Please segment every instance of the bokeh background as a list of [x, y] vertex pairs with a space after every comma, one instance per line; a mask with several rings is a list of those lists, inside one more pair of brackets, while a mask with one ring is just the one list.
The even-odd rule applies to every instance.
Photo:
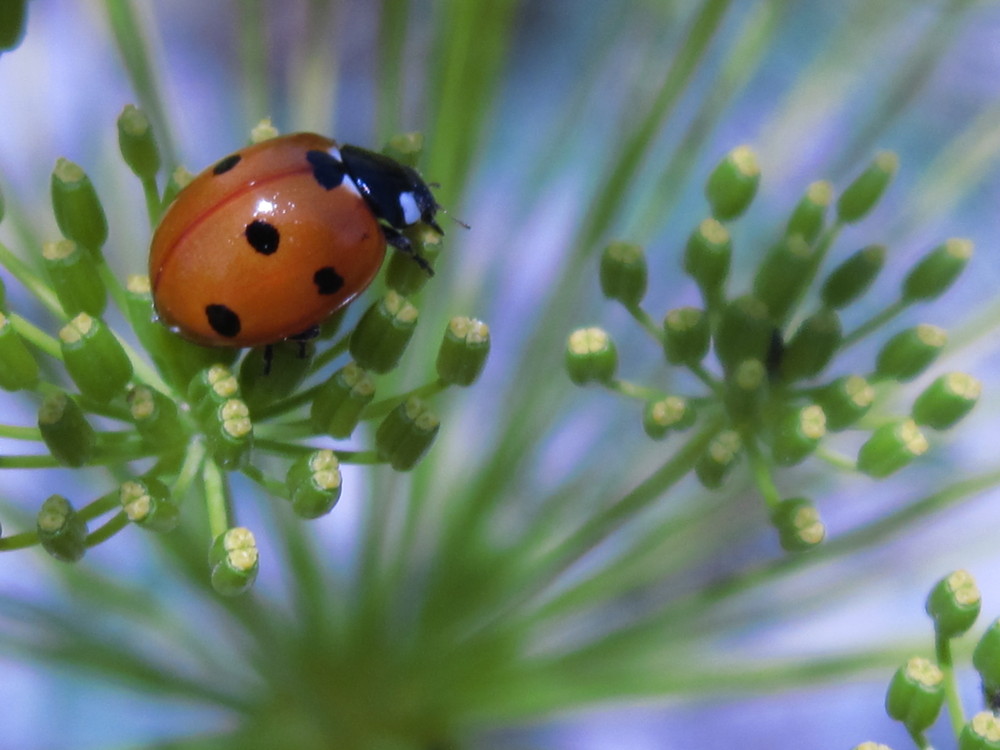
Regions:
[[[721, 155], [742, 142], [755, 147], [764, 175], [755, 207], [736, 229], [736, 279], [746, 276], [808, 183], [825, 177], [842, 187], [880, 147], [898, 151], [902, 165], [896, 182], [873, 216], [838, 240], [840, 253], [873, 241], [889, 244], [893, 258], [869, 299], [869, 311], [886, 299], [912, 261], [947, 236], [970, 237], [978, 253], [958, 289], [931, 307], [908, 311], [900, 323], [934, 322], [953, 333], [943, 369], [969, 371], [985, 382], [984, 402], [961, 427], [937, 440], [929, 458], [881, 484], [814, 466], [792, 473], [785, 486], [816, 498], [833, 539], [955, 479], [996, 470], [997, 377], [1000, 210], [1000, 8], [993, 2], [927, 0], [740, 2], [733, 2], [699, 70], [654, 138], [609, 234], [644, 242], [651, 260], [651, 295], [663, 310], [697, 301], [696, 291], [679, 271], [679, 249], [705, 211], [701, 181]], [[495, 347], [483, 383], [451, 400], [436, 459], [442, 483], [463, 482], [496, 438], [490, 427], [507, 408], [526, 331], [544, 329], [539, 304], [563, 279], [577, 236], [623, 137], [653, 98], [700, 4], [691, 0], [548, 0], [508, 4], [516, 20], [488, 106], [470, 104], [475, 138], [447, 174], [434, 174], [450, 211], [473, 227], [468, 233], [449, 226], [442, 310], [466, 311], [491, 323]], [[680, 694], [628, 695], [477, 733], [470, 746], [492, 748], [848, 748], [868, 738], [907, 748], [908, 736], [881, 709], [893, 653], [930, 649], [932, 632], [921, 608], [929, 585], [955, 567], [972, 570], [984, 594], [984, 622], [1000, 614], [997, 491], [988, 490], [953, 508], [921, 520], [871, 548], [784, 576], [714, 609], [715, 636], [704, 644], [705, 685]], [[172, 137], [166, 151], [195, 172], [236, 147], [257, 120], [269, 115], [281, 131], [318, 130], [348, 142], [375, 147], [392, 129], [425, 130], [436, 154], [449, 150], [434, 135], [462, 130], [462, 122], [435, 122], [434, 43], [456, 2], [412, 2], [402, 55], [404, 76], [392, 123], [379, 102], [379, 2], [138, 0], [132, 4], [148, 36]], [[115, 118], [137, 95], [118, 54], [104, 3], [91, 0], [32, 0], [24, 44], [0, 57], [0, 181], [9, 204], [0, 239], [25, 254], [24, 236], [58, 236], [47, 202], [50, 168], [59, 155], [85, 165], [104, 198], [111, 226], [108, 261], [122, 275], [144, 271], [149, 232], [140, 189], [117, 155]], [[233, 716], [198, 699], [159, 698], [64, 659], [43, 659], [22, 647], [40, 637], [26, 613], [37, 604], [104, 630], [109, 641], [162, 642], [166, 661], [198, 660], [196, 650], [175, 652], [151, 613], [145, 626], [90, 605], [37, 550], [0, 555], [0, 748], [126, 748], [229, 727]], [[635, 409], [610, 394], [567, 388], [560, 414], [545, 421], [523, 479], [524, 493], [557, 485], [586, 466], [608, 488], [627, 487], [648, 472], [664, 449], [644, 439]], [[167, 561], [130, 530], [84, 558], [94, 574], [157, 590], [166, 611], [203, 631], [210, 650], [240, 652], [209, 608], [163, 571]], [[572, 324], [602, 323], [617, 337], [628, 374], [656, 382], [663, 365], [624, 312], [600, 300], [593, 254], [550, 334], [557, 355]], [[690, 572], [692, 586], [780, 554], [743, 470], [727, 491], [730, 510], [715, 557]], [[5, 472], [0, 479], [0, 521], [14, 525], [51, 490], [100, 485], [100, 472]], [[356, 560], [364, 493], [360, 488], [317, 525], [334, 569]], [[856, 667], [776, 682], [760, 664], [814, 664], [846, 654], [858, 655]], [[761, 17], [774, 29], [746, 70], [729, 70], [727, 53], [746, 40]], [[0, 401], [4, 423], [34, 424], [34, 404], [5, 396]], [[45, 321], [45, 313], [11, 283], [10, 297], [27, 318]], [[975, 674], [962, 668], [961, 683], [969, 709], [977, 705]], [[280, 600], [282, 576], [265, 570], [259, 588]], [[248, 8], [265, 19], [260, 35], [240, 27]], [[942, 721], [931, 734], [936, 747], [952, 747]], [[732, 664], [755, 666], [730, 682], [720, 676]], [[875, 344], [851, 352], [858, 361], [871, 361]], [[680, 172], [663, 184], [661, 170], [671, 159]], [[652, 582], [626, 607], [658, 594]], [[701, 492], [693, 481], [677, 490], [690, 499]], [[357, 470], [347, 480], [364, 488], [368, 475]], [[0, 440], [0, 452], [21, 452], [23, 446]], [[527, 377], [562, 378], [557, 368]], [[898, 397], [902, 404], [919, 391], [919, 383]]]

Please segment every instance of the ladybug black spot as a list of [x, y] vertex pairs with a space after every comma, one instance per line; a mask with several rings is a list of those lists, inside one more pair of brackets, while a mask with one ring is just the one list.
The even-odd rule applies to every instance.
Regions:
[[326, 151], [318, 150], [309, 150], [306, 155], [306, 159], [312, 167], [313, 175], [319, 185], [328, 191], [341, 185], [346, 173], [343, 163]]
[[247, 225], [245, 232], [246, 239], [250, 245], [255, 251], [265, 255], [271, 255], [278, 249], [279, 239], [279, 231], [275, 226], [265, 221], [260, 220], [256, 220]]
[[330, 295], [335, 293], [343, 287], [344, 279], [338, 274], [334, 268], [328, 266], [320, 269], [315, 272], [313, 279], [320, 295]]
[[238, 154], [232, 154], [219, 161], [212, 169], [213, 174], [217, 176], [225, 173], [232, 169], [243, 158]]
[[206, 317], [211, 328], [221, 336], [229, 338], [237, 336], [241, 329], [241, 324], [239, 316], [227, 306], [220, 304], [208, 304], [205, 309]]

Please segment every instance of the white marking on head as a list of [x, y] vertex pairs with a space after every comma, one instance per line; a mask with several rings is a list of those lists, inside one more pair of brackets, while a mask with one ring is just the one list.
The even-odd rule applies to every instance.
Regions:
[[421, 212], [418, 206], [415, 195], [412, 191], [399, 193], [399, 202], [403, 215], [405, 225], [409, 226], [418, 222], [421, 217]]

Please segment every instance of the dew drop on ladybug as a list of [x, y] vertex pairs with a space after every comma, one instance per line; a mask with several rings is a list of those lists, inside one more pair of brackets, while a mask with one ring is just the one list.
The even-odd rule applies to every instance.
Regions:
[[179, 193], [166, 211], [152, 239], [149, 268], [154, 304], [162, 321], [187, 338], [205, 345], [241, 347], [272, 344], [310, 330], [362, 292], [372, 281], [382, 264], [387, 243], [408, 253], [430, 273], [426, 260], [414, 252], [402, 231], [420, 222], [443, 234], [434, 217], [439, 209], [430, 189], [415, 170], [383, 155], [306, 132], [271, 139], [235, 152], [207, 168]]

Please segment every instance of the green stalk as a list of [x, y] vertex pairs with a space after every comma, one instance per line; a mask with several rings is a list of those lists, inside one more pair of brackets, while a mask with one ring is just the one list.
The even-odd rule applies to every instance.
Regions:
[[943, 686], [948, 714], [950, 723], [955, 737], [958, 738], [966, 722], [965, 716], [958, 688], [955, 672], [950, 639], [935, 632], [935, 650], [937, 664], [943, 674]]

